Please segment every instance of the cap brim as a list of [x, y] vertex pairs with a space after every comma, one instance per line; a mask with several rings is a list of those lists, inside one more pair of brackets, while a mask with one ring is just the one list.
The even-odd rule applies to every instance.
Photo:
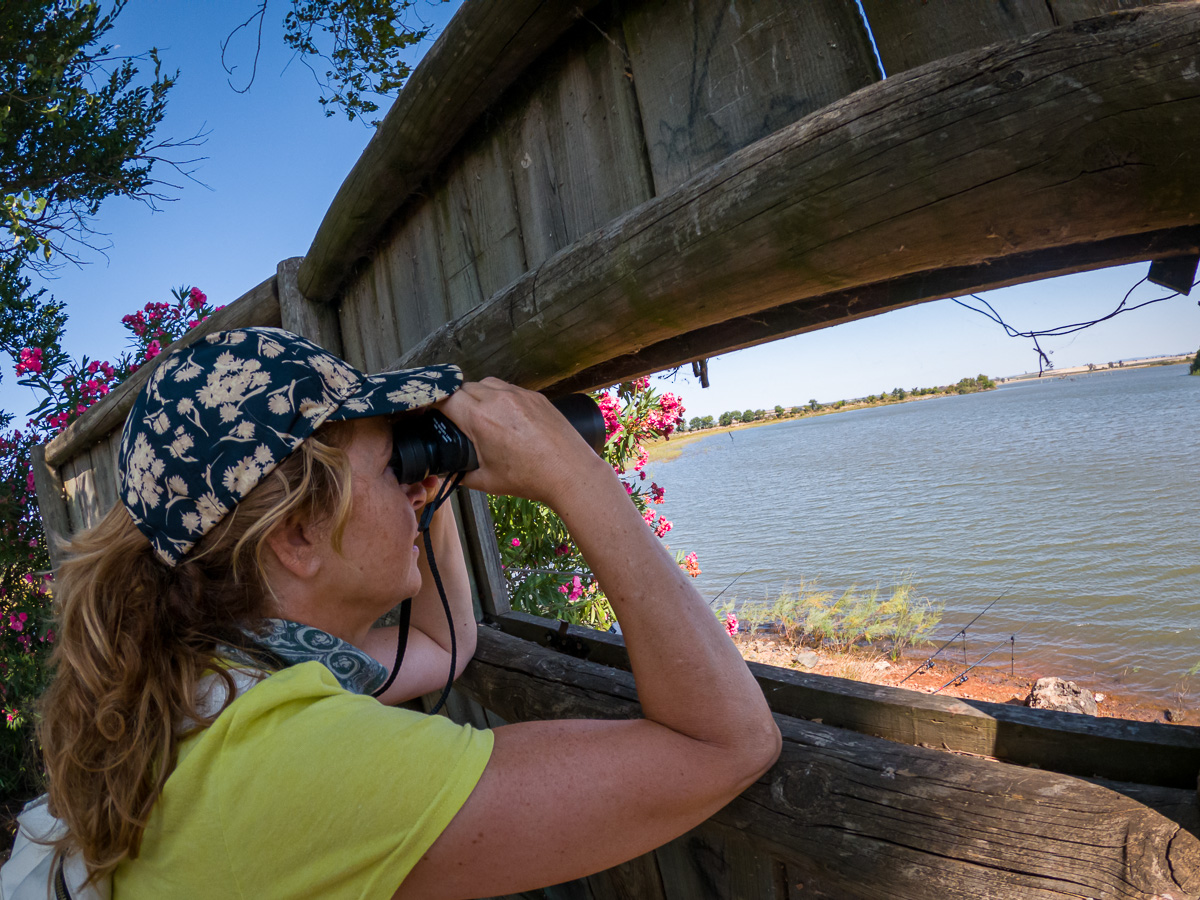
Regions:
[[463, 383], [462, 371], [455, 365], [444, 364], [379, 373], [365, 377], [356, 390], [347, 396], [339, 407], [325, 421], [337, 421], [407, 412], [430, 406], [452, 395]]

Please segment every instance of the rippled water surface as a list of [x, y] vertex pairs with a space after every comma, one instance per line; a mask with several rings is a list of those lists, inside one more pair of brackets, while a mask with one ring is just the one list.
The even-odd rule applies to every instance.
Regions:
[[674, 521], [670, 545], [698, 553], [703, 570], [698, 587], [710, 599], [741, 574], [729, 593], [741, 603], [763, 599], [800, 583], [838, 592], [854, 585], [887, 587], [911, 572], [920, 595], [946, 603], [942, 629], [946, 638], [1002, 592], [1010, 591], [971, 631], [970, 660], [1018, 628], [1017, 665], [1029, 672], [1081, 677], [1168, 697], [1186, 670], [1200, 658], [1200, 480], [1195, 469], [1200, 435], [1200, 377], [1188, 377], [1186, 366], [1122, 370], [1004, 385], [995, 391], [842, 413], [710, 436], [684, 447], [678, 459], [654, 464], [649, 474], [668, 489], [662, 512]]

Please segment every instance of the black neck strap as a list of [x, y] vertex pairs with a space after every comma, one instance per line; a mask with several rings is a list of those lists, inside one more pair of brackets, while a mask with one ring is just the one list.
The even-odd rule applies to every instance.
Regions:
[[[418, 527], [423, 536], [427, 561], [442, 603], [449, 631], [450, 643], [450, 667], [448, 677], [439, 699], [430, 714], [437, 714], [443, 707], [453, 684], [457, 663], [457, 651], [455, 625], [444, 587], [437, 567], [429, 530], [434, 513], [446, 502], [465, 474], [459, 472], [444, 480], [437, 496], [423, 508]], [[411, 597], [401, 604], [396, 659], [388, 679], [372, 696], [379, 697], [392, 685], [399, 671], [406, 648], [411, 617]]]

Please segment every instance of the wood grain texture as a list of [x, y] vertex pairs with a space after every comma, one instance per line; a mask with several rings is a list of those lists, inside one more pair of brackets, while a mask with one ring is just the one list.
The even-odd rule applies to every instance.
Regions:
[[637, 91], [657, 196], [732, 153], [873, 82], [879, 77], [869, 42], [853, 0], [797, 3], [792, 0], [759, 0], [753, 4], [725, 0], [654, 0], [634, 5], [623, 19], [629, 53], [632, 79]]
[[1198, 252], [1200, 248], [1200, 227], [1187, 226], [1096, 241], [1082, 246], [1035, 250], [977, 264], [920, 272], [856, 288], [789, 303], [681, 334], [608, 360], [577, 373], [547, 389], [552, 396], [580, 391], [589, 391], [701, 359], [930, 300], [1005, 287], [1035, 279]]
[[65, 493], [72, 533], [92, 527], [107, 509], [102, 509], [102, 502], [98, 494], [95, 474], [93, 470], [92, 448], [80, 452], [63, 468]]
[[1078, 21], [1115, 12], [1129, 10], [1164, 2], [1171, 2], [1171, 0], [1046, 0], [1055, 25], [1071, 24]]
[[316, 301], [329, 301], [359, 260], [369, 256], [385, 224], [458, 142], [470, 127], [549, 46], [583, 14], [596, 4], [597, 0], [475, 0], [463, 6], [422, 60], [335, 197], [320, 226], [298, 275], [302, 293]]
[[119, 501], [117, 462], [121, 437], [121, 432], [114, 432], [107, 438], [94, 445], [90, 450], [96, 497], [96, 506], [102, 518]]
[[[891, 742], [785, 716], [775, 716], [785, 742], [778, 764], [710, 821], [745, 835], [757, 855], [753, 860], [737, 857], [727, 877], [742, 884], [761, 885], [766, 858], [784, 863], [786, 876], [804, 883], [804, 896], [853, 898], [997, 898], [1003, 900], [1038, 898], [1118, 897], [1127, 898], [1197, 897], [1200, 890], [1200, 840], [1191, 832], [1123, 792], [1069, 776]], [[639, 714], [632, 676], [552, 652], [488, 629], [481, 629], [478, 651], [459, 686], [509, 721], [570, 717], [629, 718]]]
[[527, 267], [539, 266], [550, 255], [651, 197], [653, 190], [637, 98], [620, 20], [609, 4], [595, 9], [560, 40], [560, 45], [527, 74], [534, 87], [513, 97], [497, 115], [495, 130], [502, 144], [519, 212]]
[[1021, 253], [1079, 247], [1122, 236], [1197, 224], [1200, 184], [1191, 174], [1200, 122], [1200, 79], [1192, 75], [1200, 41], [1200, 6], [1186, 3], [1114, 15], [969, 54], [873, 85], [728, 157], [708, 170], [559, 253], [475, 310], [443, 328], [405, 355], [405, 364], [454, 358], [473, 379], [489, 373], [535, 389], [551, 385], [602, 362], [686, 332], [789, 303], [943, 268], [984, 265]]
[[964, 3], [953, 0], [863, 0], [864, 10], [871, 25], [885, 70], [889, 76], [958, 53], [1055, 27], [1110, 13], [1154, 5], [1165, 0], [1011, 0]]
[[253, 325], [279, 327], [281, 323], [275, 274], [228, 305], [164, 350], [156, 359], [146, 364], [47, 444], [46, 460], [53, 467], [59, 467], [80, 451], [105, 438], [113, 431], [121, 429], [137, 394], [163, 359], [176, 348], [188, 345], [206, 335], [217, 331]]
[[278, 264], [276, 274], [277, 293], [279, 297], [281, 328], [303, 336], [339, 357], [343, 355], [340, 325], [336, 309], [328, 304], [315, 304], [303, 296], [297, 282], [297, 274], [303, 258], [294, 257], [282, 261]]
[[439, 241], [435, 206], [424, 197], [407, 208], [403, 223], [382, 248], [370, 266], [388, 265], [390, 272], [391, 293], [390, 300], [400, 352], [415, 346], [424, 336], [450, 319]]
[[62, 545], [69, 537], [72, 531], [66, 502], [65, 489], [59, 472], [46, 463], [45, 445], [37, 445], [32, 450], [31, 465], [34, 476], [37, 501], [47, 542], [52, 568], [57, 569], [62, 561]]
[[368, 295], [373, 293], [373, 279], [360, 273], [348, 283], [337, 304], [329, 304], [337, 309], [343, 346], [343, 359], [362, 371], [367, 371], [362, 330], [367, 318], [363, 311]]
[[489, 616], [499, 616], [507, 614], [511, 608], [493, 521], [491, 516], [486, 494], [461, 487], [456, 490], [460, 525], [463, 529], [464, 545], [477, 590], [477, 596], [483, 613]]
[[[1192, 788], [1200, 768], [1200, 728], [1103, 718], [927, 694], [901, 688], [870, 684], [752, 663], [750, 667], [774, 712], [903, 743], [982, 755], [1068, 774], [1176, 788]], [[622, 637], [572, 625], [562, 634], [558, 622], [514, 611], [494, 620], [502, 631], [572, 657], [628, 671], [629, 663]]]
[[871, 26], [886, 73], [891, 76], [942, 58], [1002, 41], [1008, 41], [1054, 27], [1056, 23], [1046, 0], [1011, 0], [962, 3], [954, 0], [863, 0], [863, 7]]

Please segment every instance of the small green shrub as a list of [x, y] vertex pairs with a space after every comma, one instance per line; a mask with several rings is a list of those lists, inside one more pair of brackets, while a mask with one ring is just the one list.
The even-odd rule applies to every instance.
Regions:
[[833, 592], [809, 590], [802, 585], [794, 590], [784, 589], [773, 602], [737, 604], [733, 599], [715, 610], [719, 619], [736, 609], [742, 630], [754, 632], [769, 624], [775, 626], [786, 641], [796, 646], [826, 647], [844, 653], [857, 646], [883, 644], [893, 660], [899, 657], [905, 648], [926, 643], [942, 617], [943, 605], [915, 596], [912, 580], [906, 576], [893, 587], [890, 594], [882, 596], [878, 587], [861, 593], [854, 586], [837, 597]]

